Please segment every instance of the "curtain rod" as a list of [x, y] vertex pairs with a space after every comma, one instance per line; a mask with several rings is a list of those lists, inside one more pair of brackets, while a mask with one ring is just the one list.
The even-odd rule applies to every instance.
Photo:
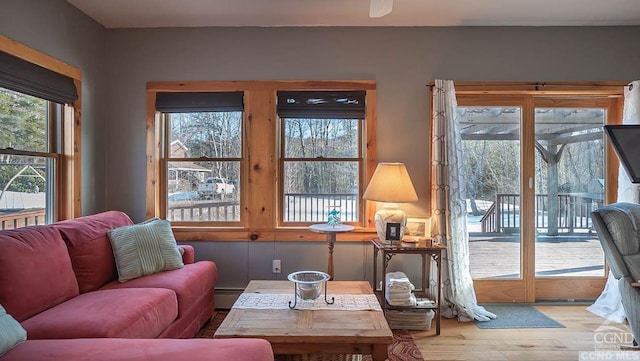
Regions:
[[[593, 88], [602, 87], [621, 87], [628, 86], [630, 91], [633, 87], [633, 84], [629, 82], [606, 81], [604, 82], [498, 82], [458, 82], [454, 81], [454, 86], [465, 87], [492, 87], [527, 86], [534, 87], [536, 91], [541, 89], [539, 88], [550, 87], [595, 87]], [[434, 82], [430, 82], [427, 86], [431, 89], [435, 86]]]

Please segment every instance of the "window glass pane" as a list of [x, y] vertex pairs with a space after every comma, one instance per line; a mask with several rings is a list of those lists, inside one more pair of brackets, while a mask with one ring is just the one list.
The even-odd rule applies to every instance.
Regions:
[[170, 143], [169, 158], [196, 158], [200, 157], [219, 158], [240, 158], [242, 146], [241, 138], [242, 128], [242, 112], [200, 112], [196, 113], [174, 113], [168, 114], [170, 121]]
[[462, 143], [462, 176], [466, 193], [467, 215], [466, 219], [469, 239], [470, 271], [474, 279], [489, 278], [519, 278], [521, 265], [520, 208], [520, 167], [521, 109], [517, 107], [458, 107], [457, 111]]
[[334, 162], [314, 161], [301, 162], [297, 161], [285, 162], [284, 169], [284, 192], [283, 221], [288, 222], [326, 222], [328, 213], [331, 209], [339, 207], [342, 222], [358, 222], [359, 196], [358, 184], [359, 170], [359, 163], [355, 161]]
[[39, 152], [47, 152], [47, 126], [48, 122], [47, 105], [48, 101], [2, 88], [0, 88], [0, 148], [12, 148], [17, 150], [21, 150]]
[[537, 145], [535, 182], [536, 188], [536, 262], [535, 273], [537, 277], [595, 276], [600, 277], [605, 275], [603, 250], [591, 223], [590, 212], [604, 205], [605, 183], [605, 155], [603, 126], [606, 122], [606, 109], [562, 108], [536, 108], [535, 116]]
[[167, 219], [171, 221], [200, 222], [216, 221], [225, 222], [240, 221], [240, 189], [239, 185], [240, 173], [240, 161], [203, 161], [201, 162], [168, 162], [167, 175], [168, 194], [167, 199]]
[[359, 127], [360, 121], [357, 119], [284, 119], [285, 141], [285, 158], [358, 158]]
[[52, 169], [53, 161], [44, 157], [32, 157], [0, 154], [0, 229], [9, 229], [38, 224], [44, 224], [48, 218], [46, 209], [48, 190], [47, 179], [53, 176], [52, 172], [48, 174], [47, 170]]

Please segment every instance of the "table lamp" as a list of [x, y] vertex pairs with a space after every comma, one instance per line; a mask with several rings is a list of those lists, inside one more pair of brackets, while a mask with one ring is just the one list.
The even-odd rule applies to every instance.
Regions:
[[400, 209], [397, 203], [405, 203], [418, 201], [418, 197], [404, 163], [379, 163], [367, 187], [363, 196], [365, 200], [380, 202], [384, 202], [384, 206], [375, 213], [375, 224], [378, 237], [383, 242], [387, 242], [387, 224], [391, 223], [400, 224], [399, 235], [395, 239], [402, 240], [407, 218], [405, 212]]

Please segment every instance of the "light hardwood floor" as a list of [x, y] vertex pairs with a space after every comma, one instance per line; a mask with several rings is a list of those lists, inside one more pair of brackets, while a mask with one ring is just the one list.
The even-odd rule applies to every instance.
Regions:
[[460, 322], [456, 320], [442, 318], [441, 336], [435, 336], [433, 331], [416, 331], [412, 333], [425, 360], [454, 360], [527, 361], [538, 360], [551, 361], [578, 360], [580, 351], [611, 350], [615, 345], [630, 337], [630, 332], [626, 324], [613, 323], [597, 316], [586, 310], [587, 305], [542, 305], [534, 307], [564, 325], [567, 328], [509, 329], [480, 329], [472, 322]]

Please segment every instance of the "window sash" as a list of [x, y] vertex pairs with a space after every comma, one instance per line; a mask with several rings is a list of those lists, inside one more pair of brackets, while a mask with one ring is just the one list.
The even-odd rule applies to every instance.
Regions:
[[[161, 112], [159, 118], [162, 125], [161, 137], [163, 146], [161, 150], [161, 176], [163, 180], [160, 190], [160, 214], [162, 218], [169, 219], [174, 225], [190, 227], [239, 227], [245, 222], [241, 209], [242, 199], [241, 179], [244, 158], [240, 157], [171, 157], [171, 113]], [[185, 204], [172, 208], [169, 196], [171, 186], [169, 178], [170, 173], [169, 164], [181, 162], [200, 163], [222, 163], [237, 164], [238, 179], [232, 179], [238, 182], [234, 183], [235, 192], [227, 197], [226, 193], [219, 200], [219, 204], [215, 204], [218, 200], [214, 194], [211, 198], [198, 196], [191, 204]], [[240, 124], [241, 131], [240, 138], [241, 145], [240, 153], [243, 154], [244, 125]], [[202, 183], [206, 183], [206, 179], [198, 182], [196, 188]], [[209, 177], [216, 177], [219, 175], [212, 172]], [[241, 117], [241, 122], [244, 122], [244, 113]], [[189, 110], [189, 114], [196, 112]], [[211, 112], [210, 109], [202, 112]], [[217, 95], [226, 93], [213, 93]], [[178, 93], [166, 93], [170, 94], [180, 94]]]
[[356, 175], [352, 178], [342, 177], [340, 182], [326, 179], [320, 184], [309, 184], [308, 187], [319, 187], [320, 189], [312, 193], [301, 191], [288, 191], [283, 180], [280, 196], [282, 203], [280, 218], [283, 225], [299, 226], [326, 222], [329, 211], [334, 208], [338, 208], [341, 213], [341, 222], [346, 223], [357, 224], [361, 221], [362, 209], [360, 179], [363, 173], [362, 160], [358, 159], [345, 160], [341, 158], [333, 160], [321, 159], [312, 159], [282, 160], [281, 164], [283, 179], [291, 179], [295, 177], [290, 167], [311, 166], [316, 165], [313, 170], [314, 174], [325, 171], [332, 172], [331, 164], [337, 164], [343, 172], [349, 173], [349, 170], [344, 171], [344, 167], [355, 166]]
[[[363, 191], [362, 187], [364, 174], [363, 167], [364, 162], [363, 155], [363, 141], [364, 119], [357, 119], [357, 157], [287, 157], [287, 138], [285, 132], [285, 123], [293, 118], [280, 117], [280, 134], [281, 138], [279, 172], [282, 180], [279, 187], [280, 210], [278, 217], [280, 226], [306, 226], [314, 223], [325, 222], [331, 205], [340, 204], [344, 210], [341, 217], [343, 222], [358, 225], [364, 216], [364, 203], [359, 199]], [[290, 179], [291, 175], [287, 174], [287, 164], [297, 163], [356, 163], [358, 168], [355, 181], [357, 188], [356, 199], [351, 199], [352, 192], [323, 192], [313, 195], [298, 194], [285, 191], [285, 179]], [[301, 119], [311, 120], [319, 118], [313, 117]]]
[[[314, 121], [322, 119], [308, 118], [281, 118], [281, 148], [280, 157], [287, 160], [294, 159], [316, 159], [325, 160], [329, 159], [342, 160], [352, 159], [359, 160], [362, 156], [362, 139], [363, 119], [349, 119], [349, 121], [356, 121], [356, 132], [355, 137], [356, 141], [355, 148], [355, 156], [338, 156], [331, 147], [328, 147], [329, 156], [321, 155], [316, 155], [317, 151], [305, 157], [295, 157], [289, 156], [290, 150], [296, 144], [289, 146], [289, 140], [294, 143], [296, 143], [295, 135], [290, 137], [287, 133], [287, 123], [297, 121]], [[342, 122], [346, 120], [340, 119], [329, 118], [321, 120]], [[310, 130], [313, 126], [312, 124], [308, 124]], [[313, 137], [303, 138], [306, 139], [310, 139]], [[335, 141], [335, 138], [330, 140]], [[313, 140], [317, 141], [318, 139]]]

